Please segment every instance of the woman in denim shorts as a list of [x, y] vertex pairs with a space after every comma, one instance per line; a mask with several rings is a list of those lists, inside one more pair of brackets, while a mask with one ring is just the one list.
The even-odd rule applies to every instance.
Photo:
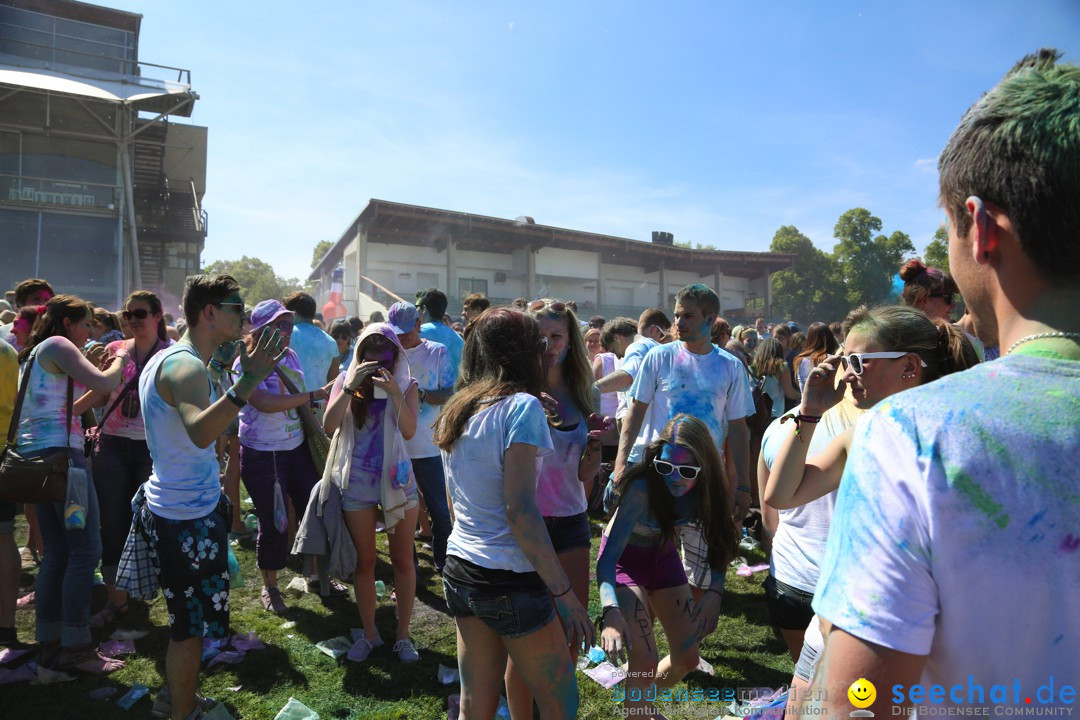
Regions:
[[[411, 375], [408, 362], [394, 329], [383, 322], [368, 325], [356, 343], [353, 361], [347, 373], [335, 382], [323, 423], [330, 434], [337, 431], [336, 446], [347, 440], [349, 445], [332, 450], [330, 462], [335, 483], [340, 485], [345, 523], [358, 555], [353, 578], [363, 632], [346, 656], [353, 662], [363, 662], [382, 641], [375, 624], [376, 510], [381, 507], [387, 529], [390, 559], [393, 567], [398, 623], [394, 652], [403, 663], [417, 662], [420, 657], [408, 635], [416, 584], [413, 541], [418, 515], [417, 486], [405, 442], [415, 434], [419, 412], [418, 385]], [[337, 454], [347, 461], [339, 464]]]
[[[576, 718], [578, 697], [574, 663], [567, 647], [571, 636], [592, 644], [594, 629], [556, 554], [537, 505], [537, 459], [553, 453], [548, 421], [538, 397], [545, 383], [544, 338], [536, 319], [511, 308], [494, 308], [486, 311], [469, 327], [456, 393], [445, 406], [435, 426], [435, 441], [442, 451], [448, 493], [455, 522], [449, 541], [443, 575], [444, 594], [458, 629], [458, 661], [461, 672], [461, 710], [463, 717], [492, 717], [497, 707], [508, 654], [529, 692], [537, 699], [541, 718]], [[566, 629], [556, 622], [556, 612]]]
[[[618, 501], [602, 538], [596, 569], [602, 607], [602, 646], [616, 663], [629, 656], [628, 688], [639, 688], [635, 702], [627, 701], [627, 708], [645, 717], [653, 710], [646, 691], [654, 684], [661, 688], [672, 687], [699, 665], [699, 642], [716, 628], [719, 606], [716, 613], [700, 612], [694, 602], [683, 566], [674, 544], [678, 526], [696, 522], [707, 547], [707, 563], [712, 572], [708, 592], [721, 592], [727, 564], [735, 553], [737, 539], [726, 475], [708, 426], [691, 415], [680, 414], [671, 419], [655, 441], [647, 447], [643, 461], [628, 472], [620, 486]], [[652, 620], [659, 619], [667, 636], [670, 654], [659, 661]]]

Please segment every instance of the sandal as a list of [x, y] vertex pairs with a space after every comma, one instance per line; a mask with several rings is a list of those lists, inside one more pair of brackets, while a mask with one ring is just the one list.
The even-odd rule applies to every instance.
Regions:
[[119, 616], [127, 613], [128, 607], [126, 600], [122, 605], [118, 606], [113, 605], [107, 602], [105, 606], [96, 614], [91, 617], [89, 623], [91, 629], [102, 629], [113, 623]]
[[96, 675], [107, 674], [122, 669], [125, 665], [124, 661], [105, 656], [92, 647], [79, 650], [62, 650], [57, 660], [56, 669], [63, 672], [78, 672]]
[[326, 595], [321, 594], [320, 582], [318, 578], [307, 578], [307, 589], [309, 593], [318, 593], [323, 597], [340, 597], [348, 594], [348, 589], [345, 585], [333, 578], [329, 579], [329, 589]]

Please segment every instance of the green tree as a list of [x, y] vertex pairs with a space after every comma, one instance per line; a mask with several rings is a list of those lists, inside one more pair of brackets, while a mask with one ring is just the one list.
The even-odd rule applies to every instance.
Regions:
[[203, 271], [209, 274], [228, 274], [233, 276], [241, 286], [241, 294], [246, 304], [252, 306], [266, 299], [282, 299], [285, 295], [301, 289], [300, 281], [294, 278], [282, 278], [275, 273], [273, 267], [260, 259], [243, 256], [240, 260], [226, 261], [217, 261], [207, 266]]
[[314, 269], [329, 250], [333, 247], [334, 243], [329, 240], [320, 240], [315, 246], [311, 263], [311, 268]]
[[837, 263], [829, 254], [815, 247], [810, 239], [793, 226], [782, 226], [775, 234], [770, 246], [770, 252], [793, 254], [797, 256], [793, 267], [771, 274], [773, 316], [805, 322], [819, 320], [829, 321], [843, 317], [846, 311], [846, 301]]
[[935, 232], [932, 240], [926, 247], [923, 258], [925, 263], [929, 266], [936, 267], [947, 272], [949, 271], [948, 241], [947, 231], [944, 226], [940, 226]]
[[849, 308], [862, 304], [877, 304], [886, 301], [892, 290], [892, 282], [906, 256], [916, 251], [908, 234], [896, 230], [889, 236], [881, 234], [873, 236], [882, 230], [881, 220], [863, 208], [855, 208], [844, 213], [839, 219], [834, 229], [834, 235], [839, 241], [834, 250], [835, 259], [839, 264], [846, 291], [846, 298]]

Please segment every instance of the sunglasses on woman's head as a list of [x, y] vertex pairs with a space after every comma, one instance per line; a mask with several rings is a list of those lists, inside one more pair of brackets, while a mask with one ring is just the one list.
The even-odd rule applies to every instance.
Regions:
[[542, 299], [538, 299], [529, 304], [528, 309], [535, 312], [544, 309], [545, 307], [556, 313], [562, 313], [566, 311], [567, 307], [565, 303], [556, 300], [554, 301]]
[[654, 468], [661, 476], [669, 476], [677, 472], [683, 479], [690, 480], [696, 479], [701, 470], [701, 466], [683, 465], [676, 465], [658, 458], [653, 459]]
[[[877, 358], [886, 359], [893, 359], [900, 358], [913, 353], [906, 351], [891, 351], [887, 352], [851, 353], [841, 356], [841, 360], [851, 366], [852, 370], [856, 376], [861, 376], [865, 368], [864, 360]], [[926, 369], [927, 365], [920, 356], [919, 360], [922, 367]]]

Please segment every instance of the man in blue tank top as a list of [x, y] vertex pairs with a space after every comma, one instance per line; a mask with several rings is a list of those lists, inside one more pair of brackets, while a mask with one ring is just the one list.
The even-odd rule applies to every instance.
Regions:
[[178, 343], [154, 356], [141, 374], [139, 391], [147, 429], [147, 440], [153, 460], [153, 473], [144, 485], [145, 507], [141, 514], [143, 530], [156, 550], [160, 572], [159, 579], [169, 612], [171, 635], [166, 658], [166, 690], [158, 694], [153, 714], [180, 720], [199, 720], [210, 703], [196, 694], [203, 637], [225, 637], [229, 630], [227, 537], [232, 511], [223, 508], [215, 441], [232, 423], [256, 386], [271, 373], [284, 351], [278, 332], [264, 332], [251, 355], [240, 346], [241, 375], [223, 397], [213, 398], [207, 364], [220, 346], [241, 339], [244, 304], [236, 280], [226, 275], [188, 277], [182, 302], [188, 331]]

